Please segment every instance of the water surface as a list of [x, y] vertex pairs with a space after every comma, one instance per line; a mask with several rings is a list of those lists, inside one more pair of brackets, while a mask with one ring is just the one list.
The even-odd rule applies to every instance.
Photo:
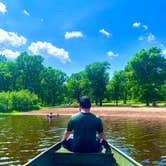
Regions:
[[[48, 121], [47, 117], [41, 116], [0, 116], [0, 165], [21, 165], [25, 163], [29, 160], [55, 143], [61, 140], [61, 138], [65, 129], [68, 117], [59, 116], [57, 117], [55, 116], [52, 121]], [[166, 160], [166, 121], [162, 120], [135, 120], [129, 119], [105, 118], [103, 116], [104, 129], [109, 142], [111, 143], [141, 163], [145, 166], [166, 165], [166, 162], [163, 161]]]

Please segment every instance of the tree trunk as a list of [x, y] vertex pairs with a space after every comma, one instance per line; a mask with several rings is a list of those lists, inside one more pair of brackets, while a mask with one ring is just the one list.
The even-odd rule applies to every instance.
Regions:
[[153, 101], [152, 104], [153, 107], [156, 107], [157, 105], [156, 101]]
[[127, 104], [127, 94], [124, 94], [123, 104]]
[[118, 106], [118, 99], [116, 99], [116, 106]]
[[98, 103], [97, 99], [96, 98], [95, 103], [97, 107]]
[[149, 106], [149, 100], [146, 101], [146, 106]]
[[100, 106], [102, 106], [102, 99], [100, 99]]

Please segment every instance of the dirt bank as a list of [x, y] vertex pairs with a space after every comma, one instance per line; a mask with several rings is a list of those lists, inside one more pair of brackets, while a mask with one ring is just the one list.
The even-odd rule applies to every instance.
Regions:
[[[163, 107], [92, 107], [90, 111], [100, 116], [120, 117], [129, 118], [151, 118], [158, 119], [156, 118], [166, 119], [166, 106], [165, 108]], [[77, 108], [50, 108], [48, 109], [40, 110], [28, 112], [22, 113], [19, 114], [24, 115], [46, 115], [50, 112], [52, 112], [54, 116], [55, 115], [71, 115], [78, 112], [80, 110]]]

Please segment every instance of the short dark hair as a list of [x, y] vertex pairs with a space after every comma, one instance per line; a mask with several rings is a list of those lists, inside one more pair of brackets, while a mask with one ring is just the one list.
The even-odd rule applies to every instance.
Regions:
[[79, 103], [81, 107], [87, 109], [91, 107], [91, 103], [89, 97], [87, 96], [83, 96], [79, 98]]

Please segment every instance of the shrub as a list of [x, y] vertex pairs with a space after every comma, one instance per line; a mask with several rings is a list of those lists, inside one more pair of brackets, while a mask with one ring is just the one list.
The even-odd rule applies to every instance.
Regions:
[[13, 110], [22, 111], [26, 111], [36, 109], [40, 108], [39, 107], [39, 99], [37, 95], [33, 93], [32, 93], [28, 90], [22, 90], [18, 91], [6, 92], [1, 92], [0, 95], [0, 111], [5, 112], [9, 112]]

